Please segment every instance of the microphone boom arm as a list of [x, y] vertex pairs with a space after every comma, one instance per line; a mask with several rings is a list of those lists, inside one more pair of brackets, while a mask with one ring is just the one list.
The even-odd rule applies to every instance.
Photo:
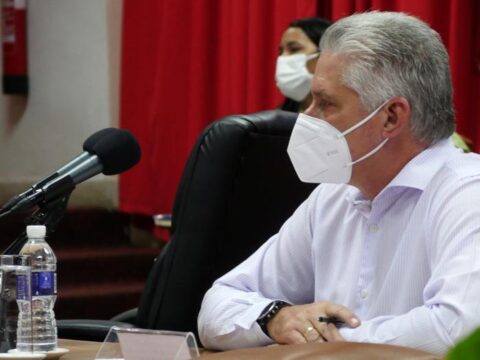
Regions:
[[[64, 216], [71, 193], [74, 190], [72, 189], [60, 197], [55, 198], [50, 201], [46, 200], [39, 204], [38, 209], [30, 216], [25, 221], [26, 224], [41, 224], [46, 226], [48, 233], [53, 232], [56, 226]], [[25, 230], [1, 253], [4, 255], [20, 253], [21, 249], [28, 240]]]

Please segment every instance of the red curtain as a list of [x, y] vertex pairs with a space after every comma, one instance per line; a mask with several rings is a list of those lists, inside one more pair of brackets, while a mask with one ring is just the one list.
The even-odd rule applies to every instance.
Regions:
[[268, 0], [196, 0], [192, 1], [172, 0], [124, 0], [124, 13], [121, 82], [121, 126], [132, 130], [138, 137], [143, 152], [141, 164], [120, 177], [120, 209], [127, 212], [149, 214], [171, 211], [175, 192], [185, 161], [196, 138], [206, 125], [222, 116], [235, 113], [247, 113], [276, 107], [282, 99], [274, 85], [274, 72], [277, 49], [282, 32], [290, 21], [297, 18], [316, 15], [335, 20], [352, 13], [371, 9], [403, 11], [419, 17], [428, 23], [440, 33], [450, 53], [457, 114], [457, 131], [473, 140], [476, 151], [480, 150], [480, 111], [476, 104], [480, 97], [480, 2], [475, 0]]
[[188, 154], [200, 132], [210, 123], [222, 116], [235, 113], [247, 113], [273, 108], [279, 104], [282, 98], [275, 87], [274, 72], [277, 50], [281, 34], [291, 20], [296, 18], [315, 15], [317, 11], [316, 0], [196, 0], [192, 1], [170, 0], [124, 0], [123, 40], [121, 75], [121, 126], [129, 129], [138, 137], [142, 151], [142, 160], [135, 168], [120, 177], [120, 209], [127, 212], [149, 214], [160, 212], [171, 212], [175, 191]]

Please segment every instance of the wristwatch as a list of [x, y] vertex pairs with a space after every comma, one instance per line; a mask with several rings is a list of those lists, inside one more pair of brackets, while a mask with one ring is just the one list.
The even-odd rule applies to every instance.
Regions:
[[267, 329], [267, 325], [270, 320], [284, 307], [292, 305], [288, 303], [280, 300], [276, 300], [267, 305], [262, 312], [256, 321], [264, 333], [268, 336], [270, 336]]

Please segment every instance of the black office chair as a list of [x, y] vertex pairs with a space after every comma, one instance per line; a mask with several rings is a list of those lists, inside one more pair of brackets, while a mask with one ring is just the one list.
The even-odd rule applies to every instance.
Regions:
[[[154, 264], [147, 281], [137, 312], [130, 311], [114, 320], [126, 320], [138, 327], [144, 328], [194, 332], [197, 336], [197, 318], [203, 296], [214, 280], [244, 260], [272, 235], [276, 233], [282, 224], [313, 189], [314, 185], [300, 182], [288, 157], [286, 149], [297, 114], [281, 111], [265, 111], [248, 115], [228, 116], [208, 126], [200, 136], [195, 145], [186, 164], [175, 199], [173, 214], [171, 239]], [[58, 320], [59, 337], [89, 340], [102, 340], [113, 323], [106, 321], [74, 320]]]

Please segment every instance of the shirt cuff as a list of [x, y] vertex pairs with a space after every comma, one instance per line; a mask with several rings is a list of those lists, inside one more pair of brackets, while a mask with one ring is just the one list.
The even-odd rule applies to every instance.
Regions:
[[250, 306], [243, 316], [238, 320], [237, 325], [242, 328], [249, 331], [245, 332], [245, 336], [249, 342], [253, 342], [262, 345], [267, 345], [273, 343], [273, 340], [265, 334], [256, 321], [266, 306], [272, 302], [269, 298], [261, 301]]

